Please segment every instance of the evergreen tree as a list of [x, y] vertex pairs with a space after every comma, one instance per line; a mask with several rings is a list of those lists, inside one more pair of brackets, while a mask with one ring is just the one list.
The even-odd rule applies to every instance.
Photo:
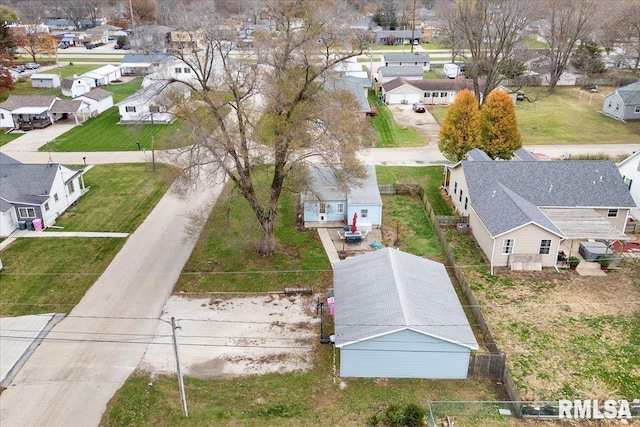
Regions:
[[481, 132], [480, 130], [482, 149], [493, 159], [499, 158], [506, 160], [513, 158], [513, 152], [522, 147], [522, 141], [520, 133], [518, 129], [514, 107], [512, 99], [506, 92], [499, 90], [494, 90], [488, 96], [480, 112]]
[[605, 72], [605, 66], [601, 56], [598, 45], [594, 41], [585, 40], [579, 45], [572, 57], [571, 64], [576, 70], [586, 75], [601, 74]]
[[465, 89], [456, 96], [453, 103], [446, 113], [445, 118], [440, 130], [440, 139], [438, 145], [440, 150], [446, 158], [452, 161], [460, 161], [468, 151], [481, 145], [480, 136], [480, 114], [478, 108], [478, 103], [474, 95], [469, 90]]

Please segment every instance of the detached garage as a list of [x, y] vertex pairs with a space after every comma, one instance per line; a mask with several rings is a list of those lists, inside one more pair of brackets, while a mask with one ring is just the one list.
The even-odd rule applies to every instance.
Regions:
[[335, 346], [340, 349], [340, 377], [422, 378], [437, 379], [466, 379], [468, 370], [470, 351], [478, 349], [478, 345], [452, 284], [443, 265], [439, 263], [394, 249], [387, 248], [348, 259], [334, 264], [335, 328]]
[[56, 88], [61, 86], [61, 81], [59, 76], [55, 74], [32, 74], [30, 78], [32, 85], [32, 87], [37, 88]]

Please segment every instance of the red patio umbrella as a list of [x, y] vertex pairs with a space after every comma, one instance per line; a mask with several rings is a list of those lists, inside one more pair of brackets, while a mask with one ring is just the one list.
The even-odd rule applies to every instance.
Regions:
[[353, 219], [352, 223], [351, 232], [354, 233], [357, 231], [356, 223], [357, 219], [357, 213], [354, 213]]

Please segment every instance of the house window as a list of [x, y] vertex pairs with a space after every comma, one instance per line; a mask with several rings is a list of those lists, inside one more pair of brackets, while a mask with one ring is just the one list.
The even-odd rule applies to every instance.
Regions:
[[136, 107], [134, 106], [126, 106], [125, 109], [126, 112], [136, 112]]
[[175, 68], [175, 73], [177, 74], [182, 73], [182, 68], [178, 67]]
[[457, 182], [454, 182], [454, 194], [457, 194]]
[[429, 98], [431, 97], [431, 93], [429, 92], [425, 92], [424, 94], [425, 98]]
[[439, 97], [439, 96], [438, 92], [433, 92], [432, 95], [432, 97], [437, 98], [435, 97]]
[[542, 239], [540, 244], [539, 253], [539, 254], [544, 255], [546, 255], [550, 253], [551, 245], [551, 240], [549, 239]]
[[160, 111], [160, 107], [158, 106], [150, 106], [149, 108], [149, 112], [154, 113], [159, 113]]
[[319, 213], [321, 214], [325, 214], [326, 212], [326, 204], [324, 203], [320, 203], [319, 209]]
[[618, 216], [618, 209], [609, 209], [608, 212], [607, 216], [611, 218], [614, 218]]
[[639, 112], [640, 114], [640, 105], [636, 105], [638, 106], [635, 106], [634, 113], [638, 114]]
[[502, 248], [502, 252], [500, 252], [504, 255], [512, 254], [513, 253], [514, 243], [514, 239], [504, 239], [503, 241]]
[[3, 113], [0, 113], [0, 119], [4, 119], [5, 118]]
[[632, 185], [633, 180], [625, 176], [623, 179], [628, 188], [628, 190], [630, 190]]
[[183, 72], [187, 74], [191, 73], [191, 69], [186, 67], [183, 70]]
[[338, 214], [343, 214], [344, 212], [344, 204], [342, 203], [338, 203], [336, 207], [336, 210]]
[[55, 193], [54, 196], [54, 201], [57, 202], [59, 201], [58, 193]]
[[447, 92], [440, 92], [440, 97], [447, 97]]
[[363, 218], [363, 219], [368, 217], [368, 209], [363, 209], [359, 212], [361, 212], [361, 218]]
[[73, 181], [69, 181], [67, 184], [67, 188], [69, 192], [69, 194], [72, 194], [75, 190], [74, 184]]
[[47, 201], [44, 205], [44, 207], [45, 211], [49, 211], [50, 210], [49, 205], [49, 204]]
[[461, 203], [463, 195], [463, 191], [461, 188], [459, 195], [459, 200]]
[[19, 216], [22, 218], [36, 218], [36, 212], [34, 208], [19, 207], [18, 210]]
[[468, 197], [465, 197], [464, 210], [467, 210], [468, 204]]

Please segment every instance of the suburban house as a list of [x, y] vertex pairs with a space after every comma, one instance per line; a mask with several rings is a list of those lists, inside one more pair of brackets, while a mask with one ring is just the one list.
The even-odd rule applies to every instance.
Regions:
[[29, 130], [47, 127], [59, 120], [69, 119], [73, 115], [77, 124], [79, 117], [85, 118], [85, 116], [88, 112], [87, 106], [81, 101], [74, 102], [60, 99], [55, 96], [35, 95], [10, 95], [6, 101], [0, 104], [0, 127], [9, 129], [14, 128], [19, 128], [23, 130]]
[[158, 81], [140, 89], [140, 90], [115, 105], [118, 106], [120, 114], [120, 123], [146, 123], [167, 124], [174, 121], [175, 117], [171, 110], [173, 106], [189, 97], [191, 93], [185, 85], [180, 84], [167, 86], [166, 83]]
[[81, 100], [88, 106], [89, 115], [93, 117], [114, 106], [113, 98], [113, 94], [110, 92], [100, 88], [95, 88], [77, 97], [76, 99]]
[[56, 74], [32, 74], [30, 77], [32, 87], [37, 88], [56, 88], [61, 86], [60, 77]]
[[386, 83], [392, 80], [399, 78], [403, 78], [409, 80], [418, 80], [423, 78], [424, 73], [421, 66], [383, 66], [378, 68], [378, 74], [377, 81], [380, 83]]
[[430, 79], [410, 80], [402, 78], [397, 78], [381, 85], [382, 98], [385, 103], [390, 105], [401, 104], [412, 104], [416, 102], [421, 102], [427, 105], [449, 105], [453, 103], [458, 93], [464, 89], [469, 89], [472, 93], [474, 89], [472, 80], [457, 78], [459, 79]]
[[383, 65], [387, 67], [396, 66], [420, 66], [424, 73], [431, 70], [430, 55], [427, 53], [406, 53], [388, 52], [383, 54], [382, 59]]
[[356, 102], [358, 110], [359, 111], [366, 114], [371, 114], [371, 107], [368, 100], [368, 91], [371, 87], [371, 84], [369, 80], [365, 78], [349, 77], [338, 77], [336, 78], [330, 78], [325, 85], [329, 91], [345, 91], [352, 94]]
[[604, 103], [602, 109], [603, 114], [621, 121], [636, 120], [640, 119], [640, 82], [636, 82], [620, 88], [613, 92], [605, 96]]
[[457, 213], [467, 218], [470, 230], [489, 261], [492, 273], [494, 267], [524, 268], [538, 270], [544, 267], [556, 267], [561, 244], [568, 239], [571, 253], [575, 241], [586, 240], [598, 240], [609, 242], [628, 239], [624, 233], [628, 216], [635, 203], [615, 164], [609, 161], [541, 161], [537, 160], [513, 161], [493, 161], [479, 149], [474, 149], [468, 154], [467, 159], [445, 167], [445, 188]]
[[370, 81], [371, 79], [368, 71], [363, 70], [363, 64], [358, 62], [355, 57], [342, 62], [337, 63], [332, 67], [331, 71], [345, 77], [349, 77], [368, 78]]
[[14, 230], [26, 227], [32, 223], [38, 228], [45, 228], [53, 224], [58, 216], [77, 201], [86, 191], [83, 178], [84, 170], [72, 170], [62, 165], [53, 163], [43, 164], [23, 164], [0, 152], [0, 237], [8, 237]]
[[341, 184], [337, 178], [334, 171], [330, 166], [322, 165], [309, 166], [309, 188], [300, 194], [300, 202], [303, 209], [303, 220], [306, 227], [322, 226], [330, 222], [349, 223], [356, 213], [358, 217], [358, 223], [362, 226], [380, 227], [382, 220], [382, 201], [378, 187], [375, 166], [367, 165], [367, 177], [352, 184]]
[[340, 377], [462, 379], [467, 378], [470, 353], [479, 347], [459, 299], [443, 264], [391, 248], [386, 248], [334, 263], [335, 345], [340, 351]]
[[91, 88], [105, 85], [109, 85], [112, 82], [121, 78], [122, 74], [120, 66], [116, 66], [108, 64], [88, 72], [82, 74], [81, 78], [87, 82]]
[[46, 25], [51, 31], [56, 30], [72, 30], [76, 29], [75, 24], [72, 20], [66, 19], [51, 19], [47, 21]]
[[410, 30], [375, 30], [374, 33], [377, 44], [382, 45], [393, 45], [410, 44], [413, 42], [420, 42], [421, 36], [421, 31], [418, 29], [414, 31]]
[[169, 64], [173, 62], [173, 57], [161, 54], [155, 55], [128, 54], [123, 57], [121, 66], [122, 74], [125, 75], [144, 75], [159, 71], [165, 68]]
[[132, 35], [142, 46], [163, 47], [166, 45], [170, 37], [171, 32], [175, 30], [175, 28], [159, 25], [142, 25], [132, 29]]
[[64, 78], [61, 85], [62, 87], [62, 94], [68, 97], [75, 98], [85, 93], [90, 92], [91, 88], [87, 80], [77, 76]]
[[640, 196], [640, 151], [636, 151], [618, 164], [618, 169], [636, 205], [637, 206], [631, 209], [631, 215], [635, 221], [640, 221]]

